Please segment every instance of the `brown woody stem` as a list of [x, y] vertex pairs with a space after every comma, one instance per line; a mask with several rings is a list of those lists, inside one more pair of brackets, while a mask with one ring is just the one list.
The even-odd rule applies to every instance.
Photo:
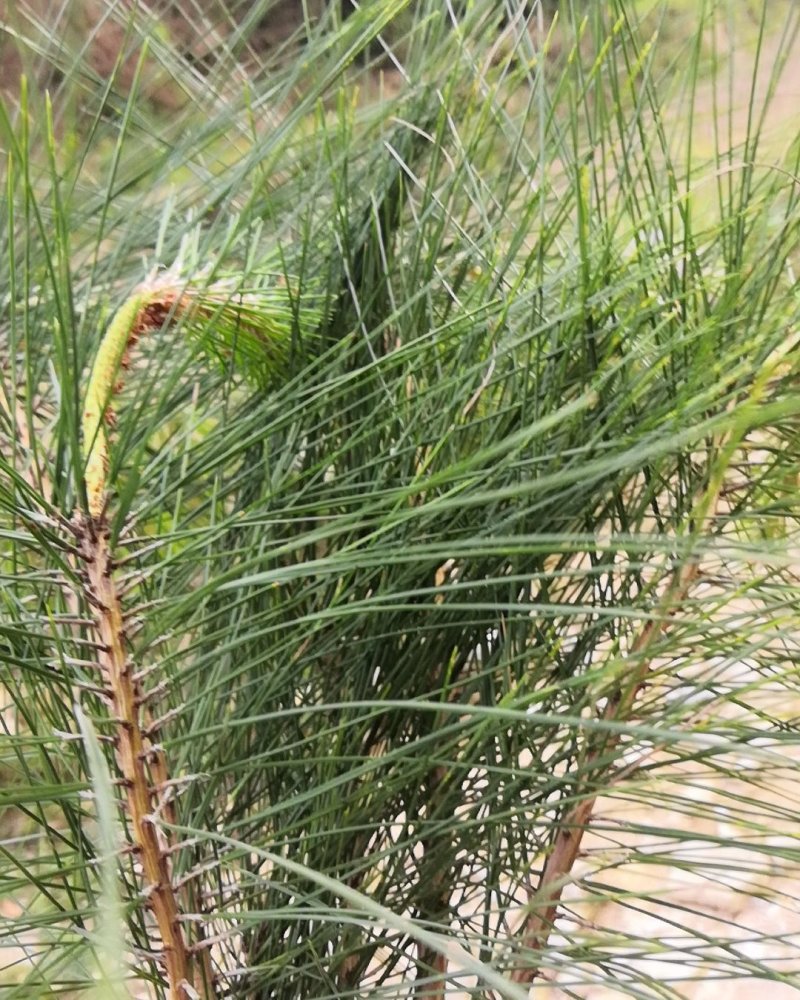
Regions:
[[167, 838], [157, 825], [154, 815], [159, 806], [159, 794], [155, 789], [166, 779], [166, 764], [160, 752], [155, 752], [145, 733], [140, 711], [142, 693], [124, 647], [122, 610], [112, 568], [113, 563], [106, 517], [88, 517], [85, 528], [81, 555], [86, 566], [88, 599], [94, 615], [94, 627], [99, 637], [98, 660], [111, 701], [111, 715], [119, 720], [116, 751], [118, 767], [125, 788], [132, 841], [142, 867], [144, 892], [158, 928], [170, 1000], [189, 1000], [198, 995], [192, 985], [189, 952], [180, 919], [180, 910], [173, 885]]
[[[424, 888], [420, 916], [430, 920], [447, 912], [452, 892], [450, 867], [440, 856], [437, 860], [437, 848], [441, 846], [435, 837], [425, 837], [422, 842], [423, 856], [420, 866], [420, 879]], [[441, 951], [420, 943], [417, 961], [417, 976], [414, 992], [415, 1000], [444, 1000], [446, 989], [447, 958]], [[432, 818], [441, 802], [442, 793], [447, 777], [447, 769], [443, 766], [435, 766], [427, 776], [427, 800], [428, 818]], [[430, 978], [431, 971], [435, 976]]]
[[[579, 855], [583, 836], [587, 832], [599, 792], [590, 793], [574, 806], [559, 824], [550, 852], [545, 861], [536, 890], [529, 891], [527, 913], [518, 935], [518, 943], [526, 952], [541, 955], [546, 951], [550, 935], [553, 931], [563, 890], [570, 880], [570, 874]], [[619, 687], [607, 703], [601, 717], [604, 722], [621, 722], [628, 718], [637, 696], [646, 680], [650, 669], [652, 645], [687, 598], [700, 569], [696, 559], [691, 559], [677, 569], [661, 603], [660, 613], [646, 624], [636, 637], [630, 648], [630, 658], [637, 660], [623, 687]], [[580, 771], [589, 776], [583, 780], [584, 788], [591, 788], [601, 760], [607, 760], [609, 752], [618, 745], [621, 733], [601, 735], [586, 752]], [[515, 983], [532, 984], [541, 971], [537, 962], [512, 969], [510, 978]], [[719, 487], [711, 502], [712, 516], [719, 496]], [[613, 778], [606, 778], [606, 787], [612, 783]]]

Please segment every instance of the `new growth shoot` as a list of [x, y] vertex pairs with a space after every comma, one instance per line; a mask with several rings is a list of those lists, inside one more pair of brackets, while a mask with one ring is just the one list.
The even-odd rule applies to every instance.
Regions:
[[206, 352], [234, 365], [235, 369], [255, 383], [269, 387], [285, 376], [297, 338], [308, 336], [321, 321], [322, 310], [313, 298], [305, 297], [302, 302], [288, 285], [244, 291], [224, 282], [211, 285], [179, 284], [173, 279], [145, 283], [136, 290], [116, 312], [102, 340], [91, 371], [82, 414], [82, 434], [85, 468], [84, 475], [89, 515], [99, 519], [104, 507], [109, 465], [109, 429], [116, 424], [111, 400], [122, 389], [124, 372], [129, 369], [132, 351], [140, 337], [177, 322]]
[[87, 512], [77, 518], [75, 531], [80, 540], [79, 557], [83, 564], [84, 598], [91, 611], [99, 667], [112, 719], [116, 722], [115, 759], [122, 786], [131, 847], [136, 852], [141, 873], [143, 899], [152, 915], [152, 948], [164, 973], [169, 1000], [212, 1000], [216, 990], [209, 952], [201, 946], [202, 926], [190, 932], [182, 917], [193, 909], [190, 897], [173, 883], [170, 835], [157, 818], [163, 816], [169, 826], [177, 822], [171, 795], [169, 760], [157, 734], [164, 720], [153, 720], [151, 703], [159, 688], [146, 690], [125, 631], [125, 614], [115, 573], [116, 566], [106, 512], [109, 471], [110, 430], [115, 424], [112, 402], [131, 363], [131, 353], [140, 337], [177, 324], [207, 353], [215, 356], [261, 386], [269, 386], [287, 375], [295, 341], [313, 332], [323, 315], [311, 300], [302, 305], [287, 284], [246, 292], [225, 283], [198, 286], [164, 279], [141, 285], [116, 312], [102, 340], [94, 362], [84, 400], [82, 426]]

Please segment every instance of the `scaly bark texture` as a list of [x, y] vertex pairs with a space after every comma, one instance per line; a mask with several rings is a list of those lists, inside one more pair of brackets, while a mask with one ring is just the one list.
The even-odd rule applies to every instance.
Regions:
[[[163, 788], [164, 761], [156, 758], [160, 753], [145, 730], [142, 717], [143, 693], [125, 648], [123, 612], [115, 583], [107, 522], [102, 515], [98, 518], [90, 516], [81, 523], [81, 553], [86, 573], [86, 596], [92, 608], [99, 641], [98, 658], [116, 727], [116, 757], [125, 792], [133, 847], [141, 865], [144, 892], [158, 928], [170, 1000], [191, 1000], [198, 995], [192, 984], [190, 955], [180, 918], [180, 910], [173, 884], [166, 837], [159, 828], [155, 817], [169, 788]], [[163, 780], [153, 782], [153, 773]]]

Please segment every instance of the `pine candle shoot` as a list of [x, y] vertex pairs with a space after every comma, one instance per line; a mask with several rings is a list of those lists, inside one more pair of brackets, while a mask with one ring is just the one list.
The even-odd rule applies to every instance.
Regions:
[[180, 323], [185, 332], [208, 354], [234, 366], [245, 377], [264, 388], [273, 385], [286, 375], [296, 340], [310, 337], [321, 321], [324, 311], [317, 299], [305, 295], [302, 302], [287, 285], [242, 291], [223, 282], [207, 286], [179, 285], [172, 281], [146, 284], [137, 289], [116, 312], [102, 340], [92, 368], [86, 392], [82, 416], [84, 475], [89, 515], [99, 519], [104, 507], [109, 465], [109, 428], [114, 427], [113, 398], [122, 390], [124, 374], [130, 366], [130, 354], [140, 337], [173, 323]]

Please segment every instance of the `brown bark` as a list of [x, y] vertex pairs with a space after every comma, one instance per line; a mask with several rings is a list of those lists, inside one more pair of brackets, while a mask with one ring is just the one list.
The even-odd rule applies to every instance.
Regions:
[[191, 985], [189, 952], [180, 919], [180, 910], [173, 885], [167, 840], [158, 827], [154, 815], [165, 792], [166, 764], [145, 733], [142, 717], [142, 693], [125, 650], [124, 621], [114, 577], [107, 524], [104, 515], [99, 518], [88, 518], [81, 524], [82, 538], [81, 554], [86, 567], [87, 585], [86, 596], [93, 610], [99, 641], [98, 657], [117, 729], [116, 742], [117, 761], [125, 791], [132, 841], [142, 869], [144, 892], [158, 928], [170, 1000], [190, 1000], [197, 994]]
[[[529, 893], [527, 914], [519, 931], [518, 942], [522, 949], [535, 955], [545, 952], [554, 925], [564, 887], [570, 880], [570, 874], [580, 852], [582, 839], [589, 826], [592, 812], [600, 792], [593, 792], [586, 795], [562, 820], [542, 870], [537, 888]], [[700, 571], [696, 560], [691, 560], [678, 570], [661, 603], [660, 614], [647, 623], [631, 645], [630, 658], [637, 659], [624, 687], [620, 687], [609, 700], [600, 718], [607, 722], [618, 722], [626, 719], [648, 675], [651, 660], [648, 654], [654, 641], [662, 632], [688, 596], [690, 587]], [[581, 770], [589, 775], [586, 785], [599, 784], [602, 777], [592, 768], [618, 745], [620, 734], [606, 734], [592, 744], [585, 755]], [[513, 969], [509, 978], [515, 983], [532, 984], [541, 971], [536, 961]], [[613, 784], [614, 774], [605, 778], [604, 786]]]
[[[449, 868], [439, 866], [436, 860], [437, 838], [423, 838], [422, 845], [424, 854], [420, 866], [420, 877], [424, 890], [423, 900], [418, 908], [419, 916], [429, 920], [447, 910], [452, 892]], [[417, 962], [417, 984], [414, 988], [414, 997], [420, 1000], [444, 1000], [446, 987], [447, 958], [440, 951], [420, 943]], [[429, 819], [434, 814], [437, 804], [437, 794], [447, 774], [446, 768], [438, 766], [429, 773], [427, 783], [427, 806]], [[430, 979], [431, 971], [436, 975]]]

